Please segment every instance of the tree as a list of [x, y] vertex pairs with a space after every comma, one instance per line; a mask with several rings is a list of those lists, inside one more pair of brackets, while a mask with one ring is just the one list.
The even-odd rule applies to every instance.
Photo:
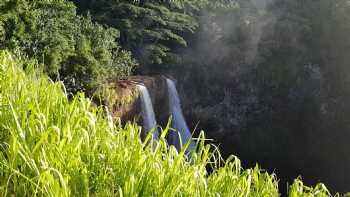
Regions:
[[64, 81], [69, 92], [84, 91], [91, 95], [97, 87], [109, 80], [129, 75], [136, 62], [131, 57], [130, 53], [121, 49], [117, 42], [119, 35], [118, 30], [111, 28], [106, 28], [99, 24], [91, 21], [89, 16], [83, 17], [76, 14], [76, 8], [72, 2], [64, 1], [36, 1], [16, 0], [14, 1], [6, 1], [1, 5], [0, 24], [1, 24], [0, 33], [3, 37], [0, 41], [1, 48], [5, 48], [20, 52], [29, 57], [34, 57], [41, 63], [45, 65], [44, 70], [54, 79], [60, 79]]
[[76, 0], [74, 1], [79, 8], [80, 12], [85, 13], [91, 13], [94, 19], [102, 23], [107, 24], [120, 30], [121, 34], [121, 43], [123, 47], [132, 51], [133, 53], [143, 65], [158, 65], [167, 63], [174, 60], [178, 57], [174, 50], [179, 47], [186, 47], [187, 43], [184, 36], [187, 33], [194, 33], [199, 24], [195, 16], [205, 6], [222, 6], [226, 3], [225, 7], [235, 6], [235, 1], [230, 0], [212, 1], [203, 0], [197, 1], [190, 0], [176, 1], [169, 1], [149, 0], [151, 1], [107, 0], [96, 1], [94, 0]]

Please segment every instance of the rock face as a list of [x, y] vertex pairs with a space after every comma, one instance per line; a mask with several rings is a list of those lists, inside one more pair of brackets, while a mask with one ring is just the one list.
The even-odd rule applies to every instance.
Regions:
[[129, 121], [135, 121], [144, 127], [140, 136], [143, 141], [150, 133], [148, 132], [152, 130], [153, 144], [153, 148], [156, 148], [156, 143], [159, 139], [162, 129], [168, 124], [170, 117], [170, 113], [172, 118], [171, 125], [178, 132], [171, 132], [166, 136], [169, 145], [174, 145], [179, 152], [181, 150], [183, 145], [189, 142], [189, 145], [185, 153], [191, 155], [195, 148], [195, 144], [192, 138], [191, 130], [188, 127], [182, 112], [179, 96], [174, 81], [168, 77], [160, 76], [145, 77], [138, 76], [136, 77], [132, 77], [127, 80], [119, 81], [112, 86], [111, 90], [113, 97], [109, 96], [109, 109], [111, 109], [115, 120], [120, 120], [120, 124], [124, 124]]
[[112, 93], [108, 96], [107, 101], [107, 106], [111, 112], [115, 120], [120, 121], [121, 124], [125, 124], [129, 121], [135, 121], [141, 125], [142, 125], [141, 110], [140, 99], [138, 91], [135, 85], [140, 84], [146, 86], [149, 92], [153, 105], [154, 111], [156, 115], [157, 125], [165, 126], [169, 118], [168, 95], [167, 86], [165, 77], [161, 75], [156, 75], [154, 76], [135, 76], [131, 77], [126, 80], [121, 80], [114, 83], [110, 87]]

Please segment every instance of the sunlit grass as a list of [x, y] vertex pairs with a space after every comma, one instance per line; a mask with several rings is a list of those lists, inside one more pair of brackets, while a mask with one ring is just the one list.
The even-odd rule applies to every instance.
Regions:
[[[205, 145], [203, 134], [198, 141], [197, 150], [188, 161], [183, 151], [178, 153], [175, 148], [167, 145], [164, 135], [169, 131], [169, 127], [165, 128], [156, 149], [147, 145], [149, 141], [143, 142], [139, 139], [141, 128], [134, 124], [128, 124], [123, 128], [113, 123], [111, 118], [103, 109], [95, 107], [82, 93], [69, 102], [61, 83], [54, 83], [34, 69], [35, 63], [28, 65], [26, 71], [21, 70], [21, 62], [16, 60], [6, 52], [1, 52], [0, 59], [0, 196], [176, 196], [278, 196], [278, 181], [274, 174], [269, 174], [258, 168], [243, 170], [238, 158], [232, 156], [228, 160], [224, 161], [215, 147], [211, 145]], [[329, 191], [322, 185], [312, 188], [305, 187], [299, 179], [289, 189], [290, 196], [327, 196]], [[208, 174], [207, 167], [212, 167], [212, 172]]]

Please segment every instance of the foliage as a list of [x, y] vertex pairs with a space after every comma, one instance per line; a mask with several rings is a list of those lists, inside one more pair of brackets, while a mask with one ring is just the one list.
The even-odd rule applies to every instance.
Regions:
[[118, 78], [130, 75], [135, 63], [129, 52], [122, 50], [116, 41], [120, 33], [116, 29], [110, 28], [106, 28], [99, 24], [91, 21], [90, 17], [84, 17], [76, 15], [76, 9], [73, 3], [65, 1], [36, 1], [14, 0], [12, 1], [6, 1], [0, 5], [0, 33], [1, 37], [0, 42], [0, 47], [20, 52], [26, 56], [35, 57], [40, 63], [45, 64], [45, 71], [54, 79], [56, 78], [64, 81], [69, 92], [85, 91], [90, 94], [103, 83], [110, 79], [114, 80]]
[[306, 197], [310, 196], [321, 197], [327, 197], [332, 195], [330, 194], [324, 184], [317, 184], [314, 188], [305, 186], [300, 178], [297, 179], [295, 179], [294, 183], [290, 186], [290, 190], [288, 194], [288, 196], [293, 197]]
[[[103, 115], [102, 110], [91, 105], [91, 101], [78, 94], [70, 103], [62, 89], [62, 83], [54, 83], [43, 75], [37, 72], [35, 63], [27, 65], [26, 71], [21, 70], [21, 63], [4, 51], [0, 56], [0, 96], [1, 111], [0, 115], [1, 123], [0, 148], [0, 192], [2, 196], [20, 195], [25, 196], [121, 196], [135, 196], [139, 195], [152, 196], [211, 196], [215, 195], [232, 196], [278, 196], [276, 177], [261, 170], [257, 167], [253, 169], [242, 170], [239, 159], [232, 157], [224, 162], [214, 147], [210, 145], [204, 145], [204, 138], [201, 137], [197, 145], [197, 151], [193, 153], [190, 162], [185, 158], [184, 150], [178, 153], [174, 147], [168, 147], [164, 137], [170, 128], [166, 127], [155, 151], [147, 143], [150, 138], [142, 143], [139, 136], [141, 128], [130, 123], [123, 128], [113, 124], [108, 116]], [[291, 194], [297, 193], [303, 195], [302, 184], [295, 184], [291, 189]], [[317, 189], [321, 197], [329, 193], [323, 186]], [[206, 167], [211, 166], [212, 172], [208, 175]]]
[[[11, 50], [27, 62], [20, 63], [3, 54], [0, 86], [2, 111], [1, 155], [0, 191], [4, 195], [18, 193], [25, 195], [55, 195], [61, 192], [65, 195], [91, 194], [102, 195], [124, 194], [169, 195], [194, 194], [201, 195], [229, 194], [272, 195], [278, 193], [274, 175], [270, 176], [257, 168], [241, 171], [239, 161], [224, 162], [211, 152], [209, 158], [202, 158], [189, 165], [162, 141], [156, 154], [147, 148], [138, 139], [139, 129], [136, 125], [128, 125], [124, 128], [110, 126], [100, 110], [90, 106], [90, 101], [81, 96], [69, 103], [59, 84], [50, 82], [30, 67], [41, 67], [51, 78], [64, 81], [67, 92], [83, 91], [89, 95], [96, 91], [106, 98], [114, 94], [103, 88], [111, 81], [125, 77], [131, 74], [136, 64], [130, 53], [120, 48], [129, 49], [144, 67], [152, 66], [152, 71], [176, 73], [183, 90], [185, 111], [195, 122], [201, 120], [200, 126], [206, 129], [211, 137], [222, 141], [226, 153], [237, 152], [249, 164], [254, 165], [257, 160], [271, 170], [276, 169], [285, 176], [280, 182], [290, 181], [301, 172], [308, 172], [306, 182], [313, 182], [322, 179], [345, 191], [350, 176], [348, 151], [350, 100], [349, 55], [349, 16], [350, 6], [347, 0], [294, 1], [282, 0], [267, 1], [245, 0], [179, 0], [171, 1], [149, 0], [75, 0], [78, 10], [85, 16], [77, 15], [75, 6], [71, 1], [59, 0], [31, 1], [27, 0], [0, 1], [0, 48]], [[290, 196], [330, 195], [322, 184], [310, 189], [297, 178], [288, 192]], [[214, 173], [208, 175], [204, 168], [213, 162], [214, 166], [221, 162], [225, 163], [223, 168], [214, 168]], [[18, 69], [14, 64], [23, 64], [29, 75]], [[206, 153], [207, 147], [200, 146], [199, 157]], [[263, 7], [256, 2], [272, 2]], [[30, 58], [34, 58], [41, 65], [33, 64]], [[319, 166], [311, 168], [317, 160]], [[168, 66], [176, 63], [176, 69]]]
[[[181, 92], [185, 113], [192, 127], [197, 127], [196, 122], [200, 121], [198, 128], [206, 130], [209, 138], [215, 139], [222, 147], [223, 152], [228, 155], [234, 152], [242, 158], [246, 165], [251, 166], [257, 162], [270, 170], [276, 170], [282, 185], [292, 181], [292, 177], [302, 174], [306, 183], [314, 183], [321, 179], [333, 190], [344, 192], [349, 191], [350, 169], [349, 144], [347, 140], [350, 136], [348, 118], [350, 114], [349, 46], [350, 42], [348, 34], [350, 29], [349, 19], [350, 4], [345, 0], [335, 0], [307, 1], [299, 0], [249, 1], [241, 0], [239, 10], [223, 12], [210, 11], [201, 15], [200, 29], [188, 40], [195, 40], [187, 50], [181, 51], [183, 62], [169, 72], [176, 75]], [[260, 2], [271, 2], [265, 5]]]
[[84, 13], [90, 12], [94, 19], [102, 23], [107, 24], [120, 30], [121, 34], [121, 44], [126, 48], [132, 51], [133, 53], [143, 65], [155, 65], [164, 64], [175, 61], [178, 57], [175, 49], [188, 46], [184, 36], [189, 33], [194, 33], [198, 26], [198, 22], [196, 15], [203, 7], [210, 6], [224, 6], [228, 8], [236, 6], [235, 1], [230, 0], [218, 1], [211, 1], [205, 0], [195, 1], [191, 0], [171, 1], [162, 1], [154, 0], [150, 1], [108, 0], [97, 1], [91, 0], [74, 0], [80, 11]]
[[136, 3], [127, 0], [115, 1], [108, 0], [98, 1], [75, 1], [81, 11], [85, 13], [89, 11], [96, 20], [119, 29], [121, 32], [121, 42], [124, 47], [131, 50], [136, 57], [144, 64], [161, 64], [164, 58], [173, 54], [170, 50], [169, 41], [186, 47], [187, 43], [179, 33], [184, 32], [193, 32], [198, 25], [194, 18], [187, 14], [181, 12], [181, 10], [177, 11], [173, 10], [168, 3], [163, 3], [156, 1], [149, 2], [143, 1]]

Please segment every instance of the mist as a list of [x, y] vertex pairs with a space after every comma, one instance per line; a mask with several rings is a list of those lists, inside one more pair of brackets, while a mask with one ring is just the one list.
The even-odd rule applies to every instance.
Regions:
[[233, 196], [240, 195], [263, 196], [299, 196], [342, 194], [350, 191], [350, 55], [350, 0], [203, 0], [165, 1], [69, 0], [51, 1], [0, 1], [0, 85], [1, 107], [0, 162], [1, 166], [0, 193], [19, 196], [76, 195], [108, 196], [117, 195], [150, 196], [191, 196], [197, 194]]
[[350, 28], [344, 28], [347, 19], [344, 10], [349, 9], [349, 5], [340, 6], [327, 1], [313, 2], [297, 1], [289, 2], [281, 0], [253, 0], [240, 2], [240, 7], [235, 12], [209, 9], [202, 12], [200, 16], [200, 30], [191, 41], [192, 48], [182, 50], [183, 58], [182, 67], [173, 73], [178, 79], [187, 119], [192, 123], [191, 128], [197, 127], [206, 131], [207, 136], [215, 141], [226, 155], [234, 154], [241, 158], [245, 165], [251, 167], [258, 163], [270, 172], [275, 172], [281, 178], [280, 187], [284, 192], [293, 179], [301, 175], [308, 185], [322, 181], [333, 191], [345, 192], [350, 190], [350, 153], [349, 148], [350, 126], [346, 117], [350, 116], [350, 85], [347, 78], [350, 69], [346, 66], [350, 60], [345, 51], [350, 40], [344, 35], [350, 32]]

